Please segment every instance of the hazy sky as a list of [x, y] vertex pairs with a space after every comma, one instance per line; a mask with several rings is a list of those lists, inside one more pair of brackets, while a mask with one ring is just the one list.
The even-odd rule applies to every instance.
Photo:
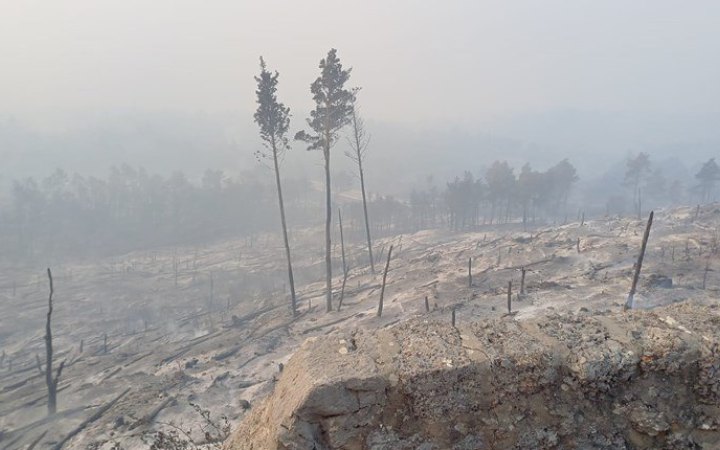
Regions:
[[317, 63], [330, 47], [337, 47], [343, 63], [354, 68], [352, 83], [363, 87], [364, 114], [372, 119], [411, 123], [433, 121], [475, 125], [492, 116], [563, 109], [671, 112], [718, 112], [720, 101], [720, 4], [717, 0], [669, 1], [665, 0], [389, 1], [294, 0], [290, 1], [198, 0], [0, 0], [0, 113], [26, 118], [41, 112], [128, 110], [211, 112], [234, 110], [250, 112], [254, 107], [254, 80], [259, 54], [281, 73], [280, 95], [298, 117], [305, 117], [311, 105], [307, 87], [317, 74]]

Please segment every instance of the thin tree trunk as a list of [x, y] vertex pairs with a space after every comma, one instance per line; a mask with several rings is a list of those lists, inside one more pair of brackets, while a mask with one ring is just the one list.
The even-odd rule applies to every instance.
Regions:
[[340, 311], [344, 297], [344, 292], [348, 275], [348, 271], [346, 263], [344, 243], [344, 237], [342, 221], [342, 217], [340, 209], [338, 209], [339, 224], [341, 244], [342, 261], [343, 273], [343, 281], [341, 289], [338, 307], [338, 312]]
[[371, 266], [371, 271], [373, 274], [375, 273], [374, 262], [372, 251], [372, 243], [370, 231], [368, 212], [364, 179], [364, 171], [362, 165], [362, 160], [360, 159], [360, 155], [358, 155], [358, 162], [362, 196], [364, 217], [366, 234], [367, 246], [370, 264]]
[[64, 361], [59, 365], [56, 376], [53, 380], [52, 368], [53, 352], [52, 340], [51, 319], [53, 308], [52, 302], [54, 291], [53, 280], [51, 271], [48, 267], [47, 272], [49, 283], [49, 293], [45, 340], [46, 348], [46, 362], [45, 373], [46, 383], [48, 390], [48, 415], [54, 415], [57, 410], [57, 385], [64, 366]]
[[633, 279], [630, 291], [625, 305], [623, 310], [633, 309], [634, 303], [634, 297], [636, 290], [637, 283], [639, 279], [640, 274], [648, 240], [653, 219], [654, 213], [655, 212], [651, 211], [643, 238], [641, 249], [636, 265]]
[[292, 268], [290, 248], [289, 244], [284, 206], [277, 153], [274, 138], [272, 142], [273, 150], [273, 160], [274, 164], [279, 205], [281, 218], [282, 230], [287, 262], [288, 274], [291, 297], [291, 307], [293, 315], [297, 315], [297, 304], [293, 272]]
[[472, 287], [472, 257], [469, 257], [468, 264], [468, 286], [471, 287]]
[[382, 283], [381, 292], [378, 309], [377, 314], [378, 317], [381, 317], [383, 308], [384, 294], [386, 282], [387, 275], [391, 258], [393, 248], [392, 244], [389, 249], [386, 263], [383, 275], [383, 279]]
[[512, 313], [511, 312], [512, 302], [512, 281], [508, 281], [507, 300], [507, 304], [508, 314]]
[[341, 243], [341, 247], [342, 263], [343, 273], [347, 272], [346, 260], [345, 256], [344, 239], [343, 228], [341, 211], [338, 207], [339, 227]]
[[49, 280], [49, 293], [48, 308], [46, 324], [45, 345], [46, 343], [46, 364], [45, 375], [48, 392], [48, 415], [52, 415], [56, 413], [57, 406], [56, 403], [56, 392], [52, 377], [52, 369], [53, 351], [52, 342], [51, 319], [53, 309], [52, 300], [54, 292], [53, 282], [51, 270], [48, 267], [47, 272]]
[[330, 166], [330, 158], [329, 139], [326, 135], [325, 150], [324, 148], [325, 158], [325, 171], [326, 193], [326, 212], [325, 235], [325, 241], [326, 247], [325, 251], [326, 273], [326, 312], [332, 312], [332, 277], [331, 254], [331, 218], [332, 214], [331, 201], [331, 189]]

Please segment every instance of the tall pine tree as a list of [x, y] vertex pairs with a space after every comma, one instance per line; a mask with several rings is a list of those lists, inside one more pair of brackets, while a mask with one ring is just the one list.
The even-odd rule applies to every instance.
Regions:
[[295, 139], [308, 143], [308, 150], [321, 150], [324, 158], [326, 198], [326, 211], [325, 236], [326, 250], [325, 254], [326, 270], [326, 312], [332, 311], [332, 290], [331, 237], [332, 205], [330, 165], [331, 149], [338, 140], [340, 130], [351, 121], [354, 98], [353, 93], [344, 87], [350, 76], [351, 69], [344, 69], [337, 55], [336, 49], [331, 49], [325, 58], [320, 61], [319, 66], [321, 74], [311, 85], [311, 91], [315, 105], [307, 121], [311, 132], [301, 131], [296, 134]]
[[280, 163], [285, 153], [289, 148], [287, 133], [289, 128], [290, 116], [289, 108], [279, 102], [276, 96], [279, 74], [276, 70], [274, 74], [268, 71], [262, 56], [260, 62], [261, 71], [259, 76], [254, 77], [258, 87], [256, 91], [258, 107], [253, 117], [260, 129], [260, 134], [265, 150], [258, 150], [255, 154], [259, 161], [272, 160], [275, 176], [284, 243], [286, 253], [288, 274], [291, 297], [291, 306], [293, 315], [297, 315], [297, 304], [287, 229], [280, 174]]

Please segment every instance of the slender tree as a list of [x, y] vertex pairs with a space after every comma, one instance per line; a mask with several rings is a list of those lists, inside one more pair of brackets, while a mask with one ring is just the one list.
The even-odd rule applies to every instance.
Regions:
[[265, 150], [260, 150], [255, 153], [258, 160], [272, 160], [275, 177], [283, 236], [287, 262], [287, 266], [291, 298], [291, 306], [293, 315], [297, 315], [297, 305], [289, 242], [288, 237], [280, 174], [280, 163], [289, 146], [287, 135], [290, 119], [289, 108], [279, 102], [276, 96], [279, 74], [276, 70], [274, 74], [268, 71], [262, 56], [260, 62], [261, 74], [255, 77], [258, 87], [256, 91], [258, 107], [253, 117], [260, 129], [260, 134]]
[[[367, 244], [368, 255], [372, 273], [375, 274], [374, 261], [372, 251], [372, 245], [369, 222], [367, 203], [364, 174], [363, 163], [370, 138], [365, 129], [364, 121], [360, 115], [357, 101], [354, 101], [351, 116], [352, 136], [347, 140], [352, 150], [345, 153], [358, 167], [363, 205], [363, 209]], [[356, 88], [352, 93], [356, 96], [360, 88]]]
[[336, 53], [336, 49], [331, 49], [325, 58], [320, 61], [319, 66], [321, 74], [311, 85], [310, 89], [316, 106], [311, 112], [307, 122], [312, 131], [308, 133], [303, 130], [296, 134], [295, 139], [308, 143], [308, 150], [321, 150], [323, 154], [325, 175], [326, 203], [325, 241], [326, 245], [325, 259], [326, 265], [326, 312], [332, 312], [331, 227], [332, 214], [330, 164], [330, 151], [338, 139], [340, 130], [346, 125], [350, 123], [353, 108], [354, 96], [352, 92], [344, 87], [350, 76], [351, 69], [344, 69]]

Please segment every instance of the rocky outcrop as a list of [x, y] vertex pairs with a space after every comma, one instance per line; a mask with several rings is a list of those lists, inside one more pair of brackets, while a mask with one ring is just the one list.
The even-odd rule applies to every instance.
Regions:
[[227, 443], [226, 449], [377, 449], [568, 449], [572, 448], [629, 449], [720, 448], [720, 308], [679, 304], [650, 311], [562, 314], [521, 321], [509, 317], [471, 322], [458, 315], [458, 327], [419, 318], [383, 330], [342, 335], [335, 334], [307, 341], [288, 363], [272, 395], [251, 411]]

